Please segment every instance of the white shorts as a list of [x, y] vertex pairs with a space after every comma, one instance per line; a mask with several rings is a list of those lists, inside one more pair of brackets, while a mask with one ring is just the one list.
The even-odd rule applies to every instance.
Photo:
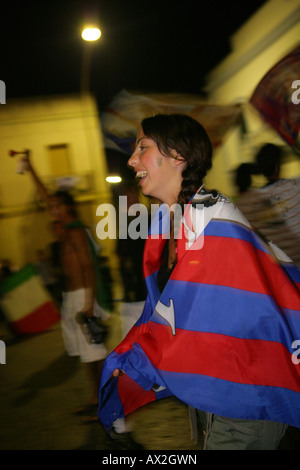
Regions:
[[124, 338], [132, 327], [140, 317], [143, 312], [144, 304], [145, 306], [145, 301], [140, 301], [138, 302], [125, 302], [120, 304], [121, 327], [122, 329], [122, 338]]
[[[61, 310], [61, 323], [64, 342], [67, 353], [71, 356], [80, 356], [81, 362], [93, 362], [101, 360], [105, 358], [108, 353], [104, 344], [96, 344], [90, 343], [80, 324], [76, 320], [76, 315], [83, 310], [85, 298], [85, 290], [84, 288], [73, 291], [63, 293], [63, 298]], [[106, 313], [95, 302], [94, 313], [95, 316], [103, 316], [102, 313]]]

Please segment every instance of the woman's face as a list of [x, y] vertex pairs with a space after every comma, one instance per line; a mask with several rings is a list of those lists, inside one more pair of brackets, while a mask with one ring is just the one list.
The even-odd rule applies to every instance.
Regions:
[[170, 205], [177, 201], [177, 197], [181, 187], [183, 164], [182, 159], [178, 160], [175, 158], [165, 156], [160, 152], [156, 143], [153, 139], [145, 136], [141, 128], [137, 137], [135, 149], [127, 164], [134, 169], [137, 178], [141, 178], [139, 184], [144, 195], [154, 197]]

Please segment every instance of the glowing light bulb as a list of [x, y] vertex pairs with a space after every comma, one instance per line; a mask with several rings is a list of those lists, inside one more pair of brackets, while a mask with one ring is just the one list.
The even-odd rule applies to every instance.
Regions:
[[101, 32], [99, 28], [90, 26], [91, 27], [86, 27], [82, 32], [82, 38], [87, 41], [95, 41], [100, 38], [101, 34]]
[[107, 178], [106, 176], [106, 181], [110, 183], [120, 183], [122, 180], [123, 179], [119, 176], [108, 176]]

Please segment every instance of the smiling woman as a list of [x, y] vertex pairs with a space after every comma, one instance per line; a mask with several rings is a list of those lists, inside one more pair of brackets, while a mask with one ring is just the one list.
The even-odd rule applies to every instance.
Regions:
[[[121, 343], [106, 359], [101, 380], [99, 416], [104, 426], [109, 430], [114, 429], [116, 418], [122, 418], [146, 403], [172, 395], [187, 404], [206, 431], [204, 448], [211, 450], [270, 450], [278, 448], [288, 425], [300, 427], [300, 417], [293, 412], [298, 406], [300, 394], [300, 371], [295, 359], [294, 342], [300, 336], [300, 321], [294, 320], [300, 311], [300, 296], [296, 281], [300, 279], [300, 273], [292, 262], [288, 264], [284, 253], [262, 240], [252, 229], [248, 221], [229, 198], [214, 190], [204, 188], [203, 180], [212, 163], [212, 147], [206, 132], [200, 124], [189, 116], [174, 114], [153, 116], [142, 121], [135, 149], [128, 163], [140, 178], [142, 192], [163, 202], [153, 217], [143, 256], [143, 265], [148, 294], [142, 315]], [[177, 226], [173, 202], [185, 209]]]

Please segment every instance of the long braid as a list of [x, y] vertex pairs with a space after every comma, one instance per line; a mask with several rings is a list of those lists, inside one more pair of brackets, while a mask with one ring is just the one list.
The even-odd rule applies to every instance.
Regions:
[[186, 168], [183, 172], [182, 175], [183, 180], [182, 181], [181, 190], [178, 196], [178, 203], [182, 206], [188, 203], [191, 197], [192, 197], [202, 184], [207, 172], [211, 167], [212, 165], [208, 168], [207, 166], [204, 168], [199, 168], [195, 169], [188, 164]]

